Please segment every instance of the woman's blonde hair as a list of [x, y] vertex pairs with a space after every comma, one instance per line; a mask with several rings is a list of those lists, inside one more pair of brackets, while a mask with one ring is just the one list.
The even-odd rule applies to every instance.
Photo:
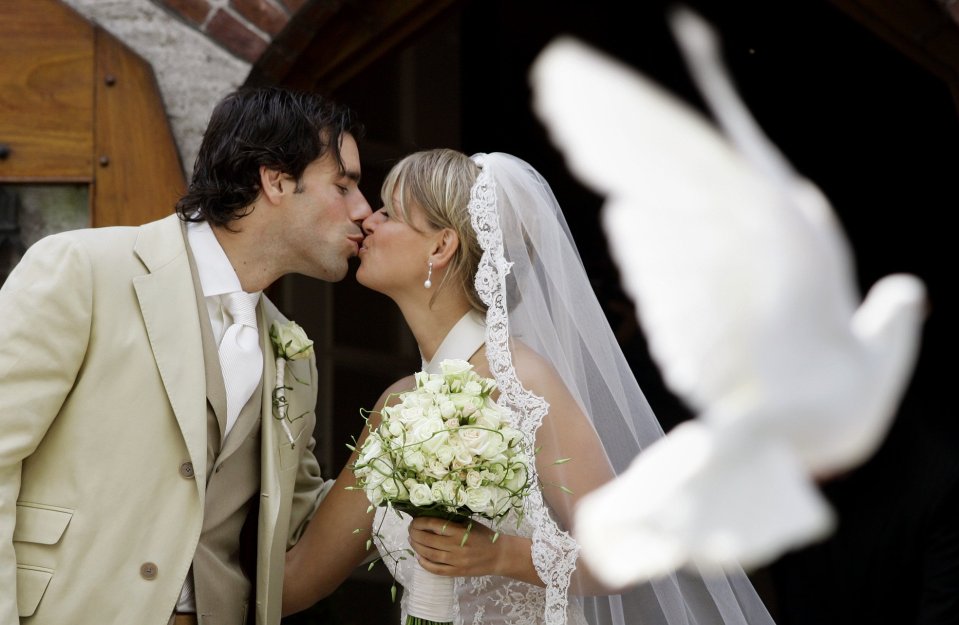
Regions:
[[421, 208], [429, 227], [435, 230], [450, 228], [459, 237], [459, 245], [431, 302], [443, 288], [449, 285], [459, 285], [464, 291], [472, 307], [485, 314], [486, 308], [475, 291], [474, 278], [482, 252], [472, 226], [468, 209], [471, 189], [480, 172], [479, 166], [463, 153], [448, 149], [433, 149], [410, 154], [397, 163], [386, 176], [381, 189], [382, 201], [389, 214], [415, 228], [408, 211], [410, 205], [415, 204]]

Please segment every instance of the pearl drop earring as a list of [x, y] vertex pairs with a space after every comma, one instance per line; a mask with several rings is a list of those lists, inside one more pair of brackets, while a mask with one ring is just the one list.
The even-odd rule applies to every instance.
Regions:
[[431, 277], [432, 273], [432, 261], [428, 261], [428, 274], [427, 278], [424, 282], [423, 285], [426, 289], [430, 289], [432, 285]]

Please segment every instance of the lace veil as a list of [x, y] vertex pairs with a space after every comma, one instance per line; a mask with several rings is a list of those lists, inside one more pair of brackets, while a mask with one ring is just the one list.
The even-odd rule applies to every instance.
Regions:
[[[513, 368], [509, 338], [519, 339], [552, 363], [596, 431], [615, 475], [623, 472], [642, 449], [664, 434], [636, 381], [595, 296], [564, 217], [548, 184], [530, 164], [505, 153], [472, 155], [482, 171], [472, 189], [469, 211], [483, 253], [476, 275], [476, 289], [488, 308], [486, 322], [487, 358], [501, 391], [500, 400], [517, 414], [519, 428], [532, 439], [549, 410], [544, 400], [522, 387]], [[533, 527], [533, 559], [541, 578], [547, 582], [545, 622], [565, 623], [568, 602], [580, 602], [590, 624], [696, 625], [711, 624], [764, 624], [773, 622], [745, 574], [706, 575], [686, 570], [613, 596], [579, 597], [571, 576], [576, 566], [578, 547], [568, 532], [558, 526], [538, 490], [528, 501], [526, 514]]]

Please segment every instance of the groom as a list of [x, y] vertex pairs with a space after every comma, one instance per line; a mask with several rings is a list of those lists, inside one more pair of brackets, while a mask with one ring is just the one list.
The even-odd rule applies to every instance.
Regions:
[[[33, 245], [0, 290], [0, 625], [28, 622], [37, 625], [98, 625], [107, 623], [236, 625], [254, 620], [259, 625], [276, 625], [280, 619], [284, 553], [297, 539], [327, 489], [312, 451], [317, 372], [314, 358], [285, 363], [289, 415], [308, 414], [289, 423], [274, 419], [271, 403], [276, 374], [275, 353], [268, 334], [272, 321], [286, 321], [260, 291], [291, 271], [330, 281], [342, 280], [363, 236], [359, 224], [372, 211], [358, 188], [360, 165], [355, 136], [360, 130], [350, 112], [314, 94], [267, 88], [235, 91], [217, 105], [205, 132], [188, 193], [178, 202], [176, 215], [136, 228], [97, 228], [52, 235]], [[255, 543], [249, 563], [242, 555], [247, 537]]]

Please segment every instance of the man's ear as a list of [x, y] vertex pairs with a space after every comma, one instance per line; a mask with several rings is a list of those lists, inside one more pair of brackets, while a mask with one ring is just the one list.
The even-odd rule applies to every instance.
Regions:
[[260, 166], [259, 171], [261, 191], [263, 196], [272, 204], [278, 204], [285, 191], [292, 191], [294, 184], [291, 178], [287, 175], [275, 169], [268, 168], [267, 166]]
[[449, 228], [445, 228], [437, 233], [430, 259], [433, 263], [434, 267], [445, 267], [452, 259], [459, 246], [459, 239], [457, 233], [453, 230]]

